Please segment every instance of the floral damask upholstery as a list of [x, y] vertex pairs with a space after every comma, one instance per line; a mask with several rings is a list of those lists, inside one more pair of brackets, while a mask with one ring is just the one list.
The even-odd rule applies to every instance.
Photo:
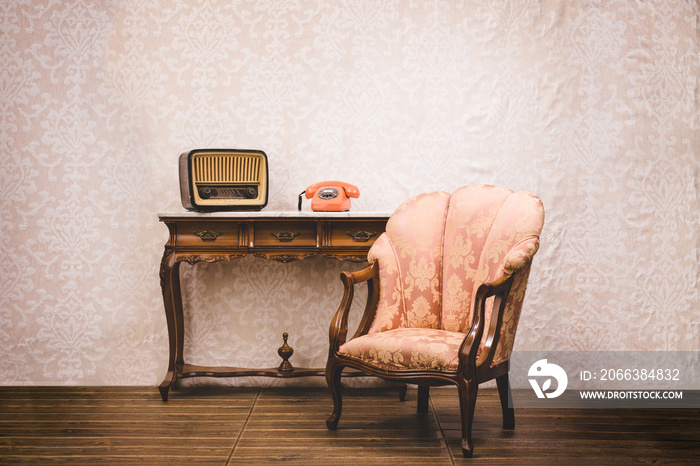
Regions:
[[[419, 405], [427, 409], [428, 386], [449, 383], [458, 385], [462, 415], [462, 448], [465, 456], [471, 456], [471, 422], [478, 384], [496, 378], [506, 427], [514, 426], [513, 409], [508, 407], [508, 358], [513, 346], [532, 261], [539, 246], [539, 237], [544, 221], [544, 209], [539, 199], [531, 193], [484, 185], [461, 187], [453, 193], [433, 192], [418, 195], [401, 205], [389, 219], [385, 232], [375, 242], [368, 254], [369, 268], [358, 272], [341, 274], [345, 287], [345, 294], [330, 328], [330, 347], [326, 377], [334, 402], [334, 412], [326, 423], [330, 429], [336, 428], [341, 411], [340, 375], [344, 367], [353, 367], [383, 378], [419, 384]], [[347, 323], [355, 284], [366, 281], [369, 289], [365, 311], [358, 329], [347, 342]]]
[[360, 360], [382, 369], [413, 369], [417, 368], [450, 371], [456, 371], [458, 367], [458, 360], [457, 353], [465, 337], [463, 333], [435, 329], [413, 328], [398, 328], [390, 330], [369, 334], [351, 341], [352, 345], [349, 351], [341, 349], [341, 353], [349, 357]]

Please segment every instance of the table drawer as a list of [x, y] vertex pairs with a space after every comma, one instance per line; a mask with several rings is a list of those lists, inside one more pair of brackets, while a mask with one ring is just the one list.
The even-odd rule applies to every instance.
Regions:
[[176, 240], [177, 246], [187, 247], [196, 246], [235, 247], [239, 246], [240, 228], [239, 223], [235, 222], [182, 222], [177, 225], [177, 235]]
[[337, 247], [360, 246], [368, 247], [372, 245], [379, 235], [384, 232], [386, 221], [380, 221], [365, 220], [361, 221], [335, 221], [331, 223], [331, 228], [330, 241], [332, 247]]
[[268, 222], [264, 221], [255, 222], [254, 229], [254, 242], [255, 246], [302, 246], [315, 247], [317, 244], [317, 232], [315, 223], [310, 222], [288, 221], [281, 221], [277, 220]]

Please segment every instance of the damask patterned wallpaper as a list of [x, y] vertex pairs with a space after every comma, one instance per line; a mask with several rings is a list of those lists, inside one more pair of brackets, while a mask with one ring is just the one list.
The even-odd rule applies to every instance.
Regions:
[[[699, 179], [700, 73], [700, 7], [696, 1], [374, 0], [102, 1], [12, 0], [0, 5], [0, 384], [157, 384], [166, 373], [167, 335], [157, 272], [167, 231], [157, 220], [158, 211], [180, 210], [176, 156], [195, 147], [262, 148], [270, 157], [270, 210], [294, 210], [297, 194], [314, 181], [339, 178], [360, 186], [354, 210], [390, 211], [413, 194], [435, 189], [450, 191], [467, 184], [488, 183], [532, 191], [542, 198], [547, 212], [541, 249], [535, 260], [516, 345], [518, 349], [627, 350], [700, 350], [700, 183]], [[249, 257], [237, 262], [183, 267], [188, 328], [185, 355], [191, 363], [276, 367], [282, 331], [289, 331], [295, 366], [324, 366], [328, 325], [342, 294], [338, 271], [363, 266], [316, 259], [286, 265]], [[224, 383], [280, 383], [274, 380], [231, 380]]]

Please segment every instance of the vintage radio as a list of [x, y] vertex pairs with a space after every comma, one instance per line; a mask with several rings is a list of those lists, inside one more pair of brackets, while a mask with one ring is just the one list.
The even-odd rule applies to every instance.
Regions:
[[260, 210], [267, 205], [268, 195], [268, 171], [267, 156], [263, 151], [253, 150], [221, 149], [198, 149], [180, 154], [179, 167], [181, 202], [186, 209], [200, 211], [251, 210]]

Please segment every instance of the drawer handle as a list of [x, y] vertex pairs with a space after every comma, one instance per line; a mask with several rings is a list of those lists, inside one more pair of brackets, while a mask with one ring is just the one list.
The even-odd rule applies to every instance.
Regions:
[[275, 236], [279, 241], [283, 242], [287, 242], [291, 241], [296, 237], [300, 235], [300, 232], [282, 231], [280, 232], [271, 232], [271, 235]]
[[361, 231], [353, 232], [347, 231], [347, 235], [353, 237], [354, 241], [361, 242], [366, 242], [373, 237], [377, 235], [377, 233], [375, 232]]
[[209, 230], [205, 230], [205, 231], [194, 232], [195, 235], [199, 237], [202, 241], [213, 241], [223, 234], [223, 232], [217, 232]]

